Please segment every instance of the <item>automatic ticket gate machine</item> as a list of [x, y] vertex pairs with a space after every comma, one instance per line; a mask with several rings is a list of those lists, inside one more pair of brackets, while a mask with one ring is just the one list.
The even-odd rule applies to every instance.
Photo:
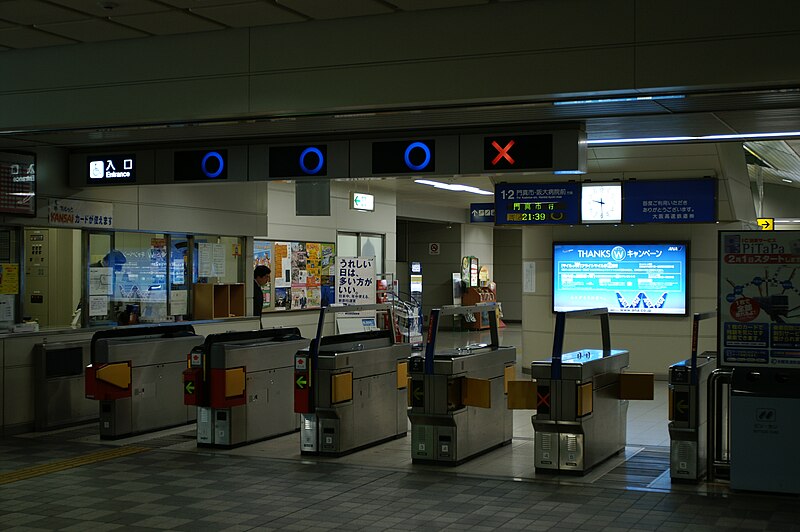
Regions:
[[[395, 343], [395, 330], [373, 330], [322, 337], [322, 331], [326, 314], [392, 310], [391, 304], [368, 305], [330, 306], [321, 308], [316, 337], [312, 340], [309, 348], [298, 351], [295, 357], [294, 390], [295, 411], [301, 414], [301, 454], [338, 456], [397, 438], [405, 437], [408, 425], [407, 413], [408, 359], [411, 353], [411, 345]], [[387, 323], [395, 323], [391, 316]]]
[[708, 464], [707, 442], [708, 426], [708, 411], [706, 403], [708, 394], [708, 378], [716, 367], [716, 352], [697, 353], [699, 322], [716, 316], [716, 312], [694, 313], [691, 352], [691, 357], [670, 366], [668, 375], [670, 454], [670, 476], [673, 481], [699, 481], [705, 476]]
[[100, 435], [102, 439], [112, 439], [189, 423], [195, 420], [195, 409], [184, 405], [181, 389], [182, 373], [186, 366], [186, 357], [192, 348], [203, 341], [203, 336], [195, 334], [192, 325], [166, 325], [162, 326], [128, 327], [99, 331], [93, 335], [90, 346], [91, 364], [85, 368], [85, 393], [87, 398], [99, 401]]
[[184, 404], [197, 406], [197, 445], [226, 448], [245, 444], [293, 432], [299, 429], [299, 418], [292, 408], [294, 355], [299, 350], [307, 347], [310, 341], [302, 337], [298, 328], [277, 328], [242, 332], [232, 332], [208, 335], [203, 344], [195, 347], [189, 356], [189, 368], [183, 372]]
[[[516, 349], [499, 345], [495, 302], [468, 306], [449, 306], [432, 310], [424, 356], [415, 356], [410, 359], [410, 394], [411, 408], [408, 415], [412, 428], [412, 462], [456, 465], [470, 458], [511, 442], [513, 427], [513, 412], [507, 408], [506, 393], [508, 381], [515, 375]], [[488, 310], [491, 344], [474, 344], [454, 349], [436, 350], [438, 327], [443, 316], [470, 315]]]
[[[626, 431], [628, 399], [653, 399], [653, 374], [622, 373], [629, 364], [629, 351], [611, 349], [607, 308], [600, 308], [557, 313], [552, 354], [551, 359], [532, 362], [531, 373], [536, 382], [536, 413], [532, 418], [534, 432], [534, 463], [536, 471], [549, 472], [568, 472], [583, 474], [602, 461], [623, 450], [626, 443]], [[601, 324], [602, 349], [584, 349], [562, 354], [566, 320], [567, 316], [599, 316]]]

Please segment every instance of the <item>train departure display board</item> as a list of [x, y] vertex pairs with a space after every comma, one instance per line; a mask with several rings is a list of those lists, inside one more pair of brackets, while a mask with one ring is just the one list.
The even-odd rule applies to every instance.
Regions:
[[10, 153], [0, 153], [0, 213], [32, 216], [36, 216], [36, 167], [34, 155]]
[[515, 184], [503, 183], [495, 185], [495, 225], [535, 225], [558, 224], [580, 224], [580, 184], [573, 182], [553, 184]]

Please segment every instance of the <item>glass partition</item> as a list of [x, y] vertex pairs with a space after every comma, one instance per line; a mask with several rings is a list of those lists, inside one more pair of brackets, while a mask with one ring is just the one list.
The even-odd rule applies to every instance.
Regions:
[[[242, 238], [214, 235], [172, 235], [160, 233], [115, 232], [111, 233], [91, 233], [88, 239], [89, 257], [86, 322], [90, 325], [126, 325], [213, 318], [244, 315], [244, 289], [242, 284]], [[192, 307], [194, 298], [202, 298], [200, 310]], [[194, 290], [197, 285], [208, 286], [208, 290]]]

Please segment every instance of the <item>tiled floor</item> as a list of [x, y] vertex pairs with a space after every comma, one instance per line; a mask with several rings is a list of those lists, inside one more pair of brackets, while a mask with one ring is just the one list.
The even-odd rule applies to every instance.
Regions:
[[[298, 433], [230, 450], [197, 449], [192, 425], [111, 442], [100, 441], [93, 425], [0, 439], [0, 530], [146, 530], [150, 529], [199, 530], [482, 530], [503, 529], [552, 530], [800, 530], [800, 510], [794, 498], [772, 495], [731, 493], [724, 484], [672, 486], [666, 468], [668, 453], [665, 383], [658, 383], [655, 402], [631, 402], [628, 420], [628, 446], [623, 456], [613, 457], [584, 476], [536, 475], [533, 470], [533, 434], [530, 411], [515, 412], [513, 443], [455, 467], [424, 466], [410, 463], [410, 436], [336, 459], [300, 457]], [[503, 343], [513, 345], [519, 332], [510, 327], [503, 332]], [[113, 457], [101, 453], [115, 447], [135, 454]], [[43, 470], [71, 459], [83, 460], [68, 468]], [[458, 335], [448, 335], [446, 341], [458, 342]]]

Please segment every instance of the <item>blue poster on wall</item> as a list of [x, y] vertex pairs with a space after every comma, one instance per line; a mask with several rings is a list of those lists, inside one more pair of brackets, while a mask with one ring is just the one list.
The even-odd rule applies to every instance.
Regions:
[[580, 184], [575, 182], [566, 183], [546, 184], [537, 183], [529, 184], [517, 184], [503, 183], [495, 186], [495, 225], [540, 225], [563, 224], [580, 224]]
[[713, 223], [717, 221], [716, 201], [717, 183], [713, 178], [700, 179], [628, 181], [623, 182], [623, 223]]

